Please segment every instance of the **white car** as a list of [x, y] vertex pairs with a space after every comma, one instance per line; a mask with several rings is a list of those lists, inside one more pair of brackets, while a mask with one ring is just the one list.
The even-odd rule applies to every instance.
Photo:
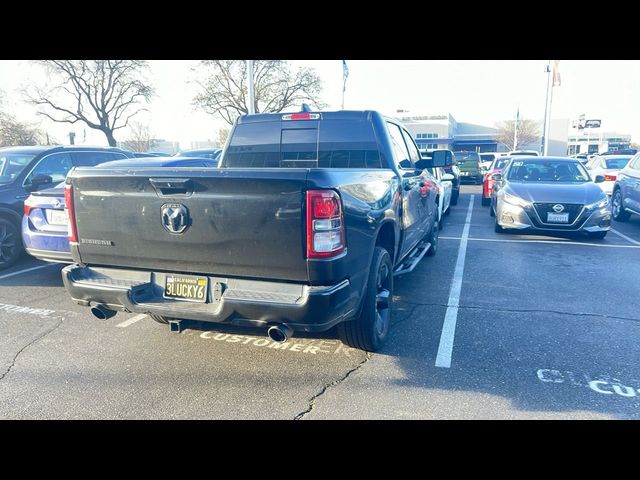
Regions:
[[508, 155], [513, 156], [519, 156], [517, 155], [526, 156], [540, 156], [540, 152], [533, 150], [513, 150], [508, 153]]
[[605, 193], [610, 196], [613, 194], [613, 189], [619, 173], [628, 163], [633, 156], [631, 155], [602, 155], [593, 158], [588, 164], [587, 167], [592, 179], [595, 179], [599, 175], [603, 176], [605, 180], [599, 184]]
[[487, 152], [485, 153], [480, 153], [481, 162], [480, 163], [481, 167], [485, 172], [488, 171], [491, 166], [491, 165], [496, 158], [500, 155], [496, 152]]
[[441, 167], [433, 167], [427, 169], [436, 180], [440, 191], [438, 209], [439, 214], [438, 219], [438, 224], [440, 230], [443, 226], [443, 215], [450, 214], [450, 209], [453, 186], [452, 181], [455, 179], [453, 175], [445, 172]]

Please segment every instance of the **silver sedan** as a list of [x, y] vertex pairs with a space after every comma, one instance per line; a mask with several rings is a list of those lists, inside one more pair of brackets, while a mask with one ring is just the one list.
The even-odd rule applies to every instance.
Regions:
[[499, 233], [509, 230], [517, 230], [534, 233], [557, 232], [582, 232], [593, 238], [604, 238], [611, 227], [611, 210], [609, 198], [597, 184], [605, 180], [603, 176], [597, 176], [593, 181], [581, 162], [574, 159], [563, 157], [524, 157], [520, 159], [514, 159], [503, 174], [495, 174], [495, 194], [492, 199], [491, 215], [495, 217], [495, 231]]

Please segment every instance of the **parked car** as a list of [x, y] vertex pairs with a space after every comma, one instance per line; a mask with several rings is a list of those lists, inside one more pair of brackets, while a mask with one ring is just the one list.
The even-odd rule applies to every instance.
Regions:
[[508, 153], [509, 156], [540, 156], [539, 152], [534, 150], [513, 150], [509, 152]]
[[630, 155], [632, 156], [638, 153], [638, 149], [632, 148], [629, 148], [625, 149], [607, 151], [600, 154], [602, 155]]
[[592, 179], [599, 175], [604, 176], [604, 182], [599, 184], [605, 193], [611, 196], [613, 194], [613, 190], [618, 174], [627, 164], [632, 157], [632, 155], [603, 155], [595, 158], [594, 161], [589, 163], [588, 169]]
[[579, 154], [571, 155], [570, 158], [574, 158], [578, 160], [584, 165], [586, 165], [587, 164], [589, 160], [589, 156], [585, 153], [583, 153]]
[[623, 222], [629, 220], [631, 214], [640, 215], [640, 152], [631, 158], [625, 167], [619, 172], [613, 189], [612, 204], [612, 214], [615, 220]]
[[[65, 210], [64, 187], [64, 181], [54, 188], [33, 192], [24, 203], [24, 215], [22, 219], [22, 239], [27, 253], [41, 260], [47, 261], [72, 263], [70, 248], [67, 236], [68, 234], [67, 218]], [[217, 168], [217, 162], [209, 159], [204, 159], [177, 157], [150, 157], [110, 161], [96, 166], [96, 168], [149, 167], [168, 167]]]
[[456, 163], [456, 161], [452, 151], [445, 149], [432, 149], [422, 153], [422, 158], [427, 159], [432, 159], [434, 154], [439, 156], [440, 154], [434, 152], [443, 152], [445, 155], [444, 165], [440, 166], [443, 174], [448, 174], [452, 175], [451, 185], [452, 189], [451, 194], [450, 205], [453, 206], [457, 205], [460, 192], [460, 170]]
[[171, 154], [160, 152], [132, 152], [132, 156], [136, 158], [140, 158], [159, 157], [167, 157], [172, 156]]
[[596, 183], [600, 183], [605, 179], [600, 175], [593, 181], [584, 167], [579, 161], [565, 157], [523, 157], [512, 159], [502, 174], [494, 174], [493, 179], [497, 182], [495, 195], [491, 206], [495, 221], [495, 231], [500, 234], [506, 230], [516, 230], [525, 233], [564, 232], [569, 233], [582, 232], [593, 238], [603, 239], [611, 227], [611, 211], [609, 198]]
[[25, 199], [32, 193], [50, 188], [64, 180], [72, 166], [92, 166], [104, 161], [130, 157], [129, 153], [121, 149], [108, 147], [66, 146], [30, 146], [28, 147], [12, 147], [0, 148], [0, 270], [10, 267], [16, 262], [24, 250], [22, 245], [20, 231]]
[[499, 156], [497, 152], [484, 152], [479, 154], [481, 160], [480, 164], [481, 168], [483, 171], [483, 173], [485, 173], [490, 169], [491, 165], [495, 159]]
[[215, 160], [219, 160], [222, 150], [221, 148], [207, 148], [203, 149], [182, 150], [175, 154], [176, 157], [188, 157], [207, 158]]
[[461, 183], [482, 184], [483, 174], [480, 165], [480, 156], [477, 152], [467, 151], [453, 151], [456, 163], [460, 170], [460, 179]]
[[492, 177], [495, 174], [500, 174], [503, 170], [507, 164], [511, 157], [507, 156], [501, 156], [494, 160], [491, 165], [488, 172], [485, 175], [483, 181], [483, 187], [482, 198], [481, 202], [482, 206], [489, 206], [491, 203], [492, 192], [493, 192], [495, 181]]
[[325, 331], [337, 325], [338, 334], [346, 345], [367, 350], [378, 350], [389, 333], [393, 299], [393, 276], [411, 271], [425, 255], [436, 254], [438, 243], [436, 184], [410, 134], [399, 122], [373, 111], [310, 112], [306, 109], [298, 113], [244, 115], [235, 122], [219, 169], [185, 171], [145, 168], [73, 169], [68, 178], [65, 192], [70, 221], [72, 258], [79, 263], [63, 268], [64, 285], [75, 303], [91, 307], [97, 318], [109, 318], [118, 311], [144, 313], [180, 332], [183, 319], [267, 328], [272, 342], [285, 342], [294, 331]]
[[439, 230], [443, 230], [443, 216], [450, 213], [451, 200], [453, 188], [452, 183], [454, 177], [451, 173], [446, 173], [443, 168], [452, 162], [452, 154], [448, 161], [445, 151], [439, 151], [438, 153], [432, 154], [428, 161], [433, 164], [425, 169], [435, 178], [437, 183], [439, 192], [437, 197], [438, 203], [438, 224]]

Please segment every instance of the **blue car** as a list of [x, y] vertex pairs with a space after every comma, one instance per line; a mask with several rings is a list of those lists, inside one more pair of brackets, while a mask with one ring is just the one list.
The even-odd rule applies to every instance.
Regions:
[[[61, 182], [53, 188], [34, 192], [29, 197], [24, 203], [24, 215], [22, 219], [22, 237], [25, 250], [31, 255], [41, 260], [55, 262], [73, 263], [67, 237], [68, 233], [67, 218], [65, 210], [64, 187], [65, 182]], [[108, 167], [130, 167], [134, 166], [165, 167], [216, 168], [217, 162], [207, 158], [151, 157], [143, 159], [131, 159], [111, 161], [95, 166], [95, 168]]]
[[177, 157], [189, 157], [208, 158], [214, 160], [219, 160], [221, 155], [222, 149], [220, 148], [206, 148], [202, 149], [196, 149], [180, 151], [174, 155]]
[[630, 219], [631, 214], [640, 215], [640, 153], [636, 153], [629, 161], [623, 169], [618, 172], [616, 181], [613, 188], [612, 203], [612, 214], [614, 219], [620, 222], [624, 222]]

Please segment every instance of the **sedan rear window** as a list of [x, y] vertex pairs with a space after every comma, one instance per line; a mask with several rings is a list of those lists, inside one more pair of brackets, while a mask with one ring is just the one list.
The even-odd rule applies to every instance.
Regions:
[[607, 159], [605, 160], [606, 168], [609, 169], [621, 169], [625, 168], [629, 161], [631, 157], [627, 158], [621, 157], [623, 158]]

